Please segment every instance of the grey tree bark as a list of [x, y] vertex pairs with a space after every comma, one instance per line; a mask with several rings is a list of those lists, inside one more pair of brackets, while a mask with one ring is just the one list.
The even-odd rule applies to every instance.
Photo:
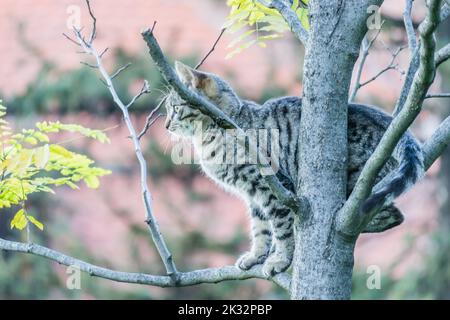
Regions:
[[311, 27], [306, 48], [304, 72], [304, 90], [302, 104], [299, 183], [298, 194], [305, 203], [302, 214], [306, 219], [297, 219], [296, 226], [297, 235], [295, 256], [293, 264], [292, 299], [350, 299], [353, 262], [354, 239], [346, 239], [338, 234], [334, 225], [336, 214], [346, 200], [347, 148], [347, 109], [352, 71], [357, 58], [363, 37], [367, 30], [368, 6], [373, 5], [381, 5], [382, 1], [378, 0], [369, 1], [353, 0], [348, 1], [336, 0], [314, 0], [309, 2]]

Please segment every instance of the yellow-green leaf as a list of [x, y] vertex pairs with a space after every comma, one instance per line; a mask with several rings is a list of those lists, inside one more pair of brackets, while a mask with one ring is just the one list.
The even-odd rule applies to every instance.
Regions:
[[42, 231], [43, 231], [44, 227], [43, 223], [42, 223], [39, 221], [34, 217], [30, 215], [27, 216], [29, 221], [33, 224], [39, 229]]
[[35, 138], [30, 136], [25, 138], [24, 137], [24, 142], [28, 143], [32, 145], [36, 145], [38, 142], [39, 141]]
[[52, 144], [49, 148], [51, 153], [53, 153], [61, 156], [65, 158], [71, 158], [73, 157], [73, 153], [69, 151], [60, 145]]
[[33, 160], [36, 167], [42, 169], [46, 166], [49, 160], [50, 154], [50, 149], [48, 144], [47, 144], [43, 146], [36, 149], [35, 148]]
[[89, 188], [96, 189], [98, 188], [100, 183], [98, 178], [96, 177], [98, 176], [88, 176], [84, 178], [84, 181]]
[[19, 230], [23, 230], [27, 225], [28, 221], [26, 217], [26, 213], [25, 213], [24, 209], [20, 209], [15, 215], [12, 221], [11, 222], [11, 229], [15, 228]]

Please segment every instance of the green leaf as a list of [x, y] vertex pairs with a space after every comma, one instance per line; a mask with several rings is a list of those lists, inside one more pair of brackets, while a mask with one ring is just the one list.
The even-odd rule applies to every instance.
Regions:
[[89, 188], [96, 189], [98, 188], [100, 184], [99, 179], [95, 176], [91, 175], [93, 176], [88, 176], [84, 178], [84, 181]]
[[48, 144], [47, 144], [43, 146], [36, 149], [35, 148], [33, 160], [36, 167], [42, 169], [46, 166], [50, 158], [50, 149]]
[[38, 142], [38, 140], [36, 138], [29, 136], [25, 138], [24, 137], [24, 142], [28, 143], [32, 145], [36, 145]]
[[[230, 43], [229, 47], [232, 48], [239, 44], [239, 47], [234, 49], [227, 55], [227, 59], [241, 52], [256, 43], [263, 48], [267, 45], [262, 40], [271, 40], [280, 37], [283, 32], [290, 30], [286, 22], [279, 12], [275, 9], [269, 8], [265, 6], [258, 1], [254, 0], [228, 0], [227, 4], [230, 8], [230, 12], [224, 25], [227, 29], [227, 32], [232, 34], [238, 31], [244, 31]], [[304, 28], [309, 31], [308, 10], [308, 6], [309, 0], [293, 0], [291, 6], [291, 10], [295, 12]], [[248, 39], [252, 34], [256, 34], [256, 40], [252, 39], [243, 44], [240, 43]], [[269, 35], [265, 34], [268, 31]]]
[[11, 229], [15, 228], [19, 230], [23, 230], [27, 225], [28, 221], [26, 217], [26, 214], [24, 209], [20, 209], [15, 215], [12, 221], [11, 222]]
[[73, 153], [69, 151], [65, 148], [59, 145], [53, 144], [51, 145], [50, 145], [49, 149], [51, 153], [58, 155], [64, 158], [73, 158]]
[[45, 134], [41, 132], [37, 131], [34, 133], [34, 137], [40, 141], [41, 142], [48, 143], [49, 141], [49, 137]]
[[43, 223], [42, 223], [39, 221], [34, 217], [30, 215], [27, 216], [27, 217], [29, 221], [33, 224], [39, 229], [42, 231], [43, 231], [44, 227]]
[[[78, 133], [86, 137], [103, 142], [110, 142], [103, 131], [90, 129], [76, 124], [63, 124], [59, 122], [42, 122], [36, 124], [37, 129], [23, 129], [17, 132], [11, 129], [8, 122], [4, 118], [6, 114], [6, 108], [0, 104], [0, 208], [9, 208], [15, 206], [23, 206], [31, 194], [44, 192], [54, 193], [52, 187], [56, 187], [66, 185], [73, 189], [78, 189], [78, 184], [83, 180], [89, 188], [98, 188], [100, 183], [99, 177], [109, 174], [112, 172], [94, 166], [94, 161], [85, 155], [74, 152], [56, 143], [51, 143], [48, 133], [55, 133], [63, 131]], [[34, 217], [28, 215], [24, 209], [20, 209], [11, 220], [10, 227], [23, 230], [30, 222], [42, 231], [45, 226]]]

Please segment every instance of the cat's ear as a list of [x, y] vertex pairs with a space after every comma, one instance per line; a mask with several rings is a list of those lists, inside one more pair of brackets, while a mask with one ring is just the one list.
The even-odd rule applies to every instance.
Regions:
[[216, 81], [210, 74], [204, 73], [196, 70], [176, 60], [175, 64], [175, 68], [178, 75], [184, 84], [193, 86], [192, 87], [201, 91], [207, 96], [211, 98], [215, 98], [218, 93], [218, 89]]
[[179, 61], [175, 61], [175, 69], [181, 81], [186, 85], [192, 85], [193, 83], [194, 78], [193, 69]]

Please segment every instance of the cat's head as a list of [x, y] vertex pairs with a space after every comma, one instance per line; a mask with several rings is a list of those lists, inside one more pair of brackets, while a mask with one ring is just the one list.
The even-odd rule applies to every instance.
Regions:
[[[241, 102], [229, 84], [214, 74], [198, 71], [177, 61], [175, 65], [176, 72], [181, 80], [190, 90], [194, 90], [200, 95], [211, 102], [226, 114], [232, 116], [233, 112], [240, 108]], [[168, 96], [166, 102], [167, 116], [165, 124], [166, 128], [175, 135], [186, 137], [193, 136], [198, 129], [204, 129], [213, 123], [212, 119], [193, 108], [173, 91]]]

